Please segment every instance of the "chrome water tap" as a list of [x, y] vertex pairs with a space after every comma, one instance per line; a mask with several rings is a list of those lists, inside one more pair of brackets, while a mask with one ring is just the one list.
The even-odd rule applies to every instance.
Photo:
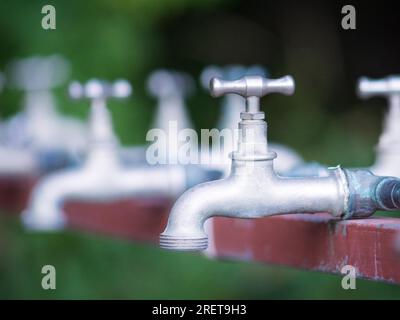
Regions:
[[[383, 131], [380, 137], [378, 145], [376, 148], [376, 157], [375, 164], [368, 168], [375, 174], [389, 176], [400, 177], [400, 112], [400, 76], [391, 76], [378, 80], [373, 80], [366, 77], [361, 77], [358, 81], [356, 88], [357, 94], [360, 98], [367, 99], [375, 96], [386, 97], [389, 101], [389, 109], [385, 117]], [[300, 164], [286, 174], [289, 176], [326, 176], [329, 172], [326, 165], [315, 162], [305, 164]]]
[[[151, 125], [151, 129], [162, 130], [167, 139], [166, 145], [160, 146], [159, 150], [167, 155], [171, 153], [176, 154], [178, 153], [179, 144], [174, 134], [178, 134], [181, 129], [192, 128], [192, 124], [187, 113], [185, 103], [185, 99], [193, 90], [194, 86], [192, 78], [188, 74], [181, 72], [162, 69], [150, 73], [147, 82], [147, 89], [149, 94], [158, 100], [155, 114]], [[148, 145], [125, 147], [121, 150], [121, 155], [126, 163], [132, 165], [142, 164], [148, 162], [147, 152], [148, 150]], [[147, 141], [152, 141], [147, 135]]]
[[69, 63], [59, 55], [44, 57], [34, 57], [14, 60], [7, 67], [7, 82], [10, 87], [21, 90], [25, 92], [23, 110], [8, 120], [6, 131], [6, 140], [9, 145], [27, 148], [34, 152], [45, 171], [65, 165], [72, 158], [76, 158], [86, 147], [87, 130], [82, 121], [58, 113], [52, 89], [64, 83], [69, 75]]
[[387, 98], [389, 102], [389, 109], [385, 117], [383, 131], [380, 137], [378, 145], [376, 149], [376, 162], [370, 169], [376, 174], [400, 177], [400, 76], [390, 76], [379, 80], [374, 80], [364, 77], [359, 79], [357, 87], [357, 92], [360, 97], [365, 99], [370, 97], [379, 96]]
[[165, 231], [160, 235], [160, 247], [168, 249], [188, 251], [207, 249], [208, 237], [204, 229], [204, 224], [210, 217], [221, 216], [236, 218], [255, 218], [283, 214], [327, 212], [336, 217], [347, 218], [359, 218], [371, 215], [377, 210], [400, 210], [400, 179], [374, 176], [369, 170], [349, 170], [338, 167], [330, 169], [327, 177], [288, 178], [277, 175], [273, 165], [276, 153], [269, 150], [267, 139], [267, 124], [264, 120], [264, 113], [260, 111], [260, 98], [271, 93], [294, 94], [294, 82], [292, 77], [288, 76], [278, 79], [268, 79], [258, 76], [247, 76], [235, 81], [224, 81], [217, 78], [211, 79], [210, 90], [212, 96], [217, 97], [227, 94], [237, 94], [246, 98], [246, 110], [241, 113], [239, 125], [240, 133], [237, 150], [231, 154], [232, 164], [231, 174], [225, 179], [200, 184], [186, 191], [173, 206]]
[[[224, 67], [210, 66], [204, 69], [201, 75], [200, 81], [203, 87], [208, 90], [210, 81], [213, 77], [217, 77], [232, 81], [245, 76], [258, 76], [267, 77], [267, 71], [262, 66], [256, 65], [249, 66], [235, 65], [229, 65]], [[222, 109], [220, 118], [218, 122], [218, 130], [228, 129], [232, 132], [237, 131], [237, 124], [240, 119], [240, 113], [245, 110], [245, 98], [236, 94], [226, 94], [222, 102]], [[275, 168], [278, 173], [284, 173], [301, 164], [303, 160], [299, 154], [290, 148], [281, 144], [275, 143], [270, 143], [270, 148], [280, 155], [275, 164]], [[220, 152], [219, 153], [222, 158], [220, 162], [225, 165], [224, 168], [227, 174], [229, 174], [230, 168], [230, 164], [227, 160], [230, 153], [234, 149], [237, 142], [234, 138], [227, 147], [227, 145], [222, 145], [223, 153], [216, 149], [214, 153]], [[236, 137], [233, 133], [231, 137]]]
[[114, 201], [119, 199], [135, 197], [175, 197], [191, 186], [210, 179], [210, 173], [197, 168], [178, 166], [139, 166], [131, 168], [123, 165], [119, 156], [119, 142], [113, 131], [111, 116], [106, 106], [106, 98], [127, 98], [131, 92], [130, 84], [126, 81], [122, 80], [111, 83], [93, 79], [84, 85], [75, 82], [70, 85], [70, 95], [74, 98], [87, 98], [91, 100], [91, 111], [89, 119], [90, 135], [89, 148], [86, 160], [81, 167], [68, 169], [46, 176], [35, 188], [32, 194], [27, 208], [23, 213], [22, 218], [25, 225], [31, 229], [52, 230], [64, 227], [67, 221], [65, 214], [62, 209], [64, 203], [69, 200], [88, 201]]
[[148, 92], [158, 100], [158, 104], [156, 114], [153, 123], [153, 127], [167, 131], [169, 127], [170, 121], [176, 121], [178, 125], [178, 130], [188, 128], [192, 128], [193, 126], [187, 112], [184, 99], [194, 91], [194, 85], [193, 80], [187, 73], [162, 69], [152, 72], [148, 79]]
[[180, 143], [177, 138], [173, 136], [183, 129], [194, 128], [188, 114], [185, 103], [185, 98], [191, 94], [194, 90], [194, 83], [192, 78], [187, 74], [183, 72], [161, 69], [150, 74], [147, 84], [149, 93], [158, 100], [158, 104], [153, 122], [152, 128], [161, 130], [168, 136], [168, 145], [165, 146], [165, 154], [176, 156], [180, 147], [184, 143]]
[[[6, 124], [3, 120], [0, 123], [0, 176], [23, 176], [30, 175], [38, 173], [39, 167], [38, 162], [33, 153], [28, 150], [24, 148], [10, 145], [7, 144], [6, 129]], [[2, 91], [6, 83], [6, 80], [4, 74], [0, 72], [0, 92]]]

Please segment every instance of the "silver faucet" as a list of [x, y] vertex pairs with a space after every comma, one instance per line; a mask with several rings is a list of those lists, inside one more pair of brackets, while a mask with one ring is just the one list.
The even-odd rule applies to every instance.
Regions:
[[360, 78], [357, 87], [357, 93], [362, 98], [369, 98], [375, 96], [381, 96], [386, 97], [389, 101], [389, 109], [385, 117], [383, 132], [380, 137], [376, 151], [377, 151], [375, 164], [371, 167], [371, 171], [379, 175], [387, 175], [400, 177], [400, 76], [391, 76], [378, 80], [374, 80], [364, 77]]
[[[375, 96], [379, 96], [386, 97], [389, 101], [389, 109], [385, 117], [383, 131], [380, 137], [378, 145], [376, 149], [376, 162], [369, 168], [374, 174], [387, 176], [400, 177], [400, 88], [400, 76], [390, 76], [379, 80], [373, 80], [366, 77], [361, 77], [357, 84], [357, 95], [361, 98], [366, 99]], [[286, 174], [289, 176], [326, 176], [329, 171], [325, 165], [314, 162], [304, 164], [300, 164]]]
[[[170, 131], [174, 131], [179, 132], [180, 130], [193, 127], [186, 109], [185, 98], [190, 95], [194, 88], [193, 79], [187, 74], [183, 72], [169, 70], [163, 69], [152, 71], [147, 80], [147, 90], [150, 95], [157, 99], [157, 105], [155, 114], [151, 125], [151, 129], [160, 129], [166, 134], [168, 143], [166, 145], [160, 146], [159, 151], [164, 153], [168, 156], [170, 154], [178, 154], [179, 144], [176, 139], [169, 139]], [[148, 145], [136, 146], [122, 149], [121, 153], [124, 159], [130, 164], [144, 163], [148, 161], [147, 157]]]
[[65, 165], [71, 158], [78, 159], [80, 154], [86, 147], [87, 129], [83, 122], [72, 117], [60, 115], [57, 109], [52, 89], [64, 83], [69, 74], [69, 63], [58, 54], [46, 57], [34, 57], [14, 60], [7, 67], [7, 82], [10, 87], [24, 91], [23, 110], [7, 121], [5, 139], [8, 145], [26, 148], [35, 154], [44, 170], [55, 168]]
[[176, 197], [189, 187], [198, 183], [210, 180], [213, 173], [202, 171], [198, 168], [178, 166], [140, 166], [133, 168], [128, 168], [121, 164], [118, 151], [119, 145], [118, 140], [113, 131], [111, 116], [106, 106], [106, 98], [125, 98], [129, 96], [131, 91], [130, 83], [123, 80], [117, 81], [112, 84], [97, 80], [90, 80], [85, 86], [75, 82], [70, 85], [70, 95], [74, 98], [89, 98], [91, 102], [91, 111], [89, 120], [90, 134], [90, 143], [86, 160], [81, 167], [74, 169], [67, 169], [47, 176], [36, 186], [32, 194], [27, 208], [23, 213], [22, 218], [25, 225], [31, 229], [53, 230], [64, 227], [67, 220], [62, 208], [65, 201], [73, 200], [86, 201], [111, 201], [129, 197], [143, 196]]
[[[28, 175], [37, 174], [39, 169], [37, 160], [34, 155], [31, 151], [21, 147], [13, 146], [8, 145], [7, 141], [6, 132], [6, 123], [2, 121], [0, 123], [0, 176], [24, 176]], [[0, 72], [0, 92], [2, 91], [6, 83], [6, 80], [4, 74]]]
[[[157, 128], [168, 134], [174, 131], [179, 132], [183, 129], [194, 128], [187, 111], [184, 99], [194, 91], [194, 86], [193, 79], [187, 74], [183, 72], [162, 69], [152, 72], [148, 79], [148, 92], [158, 100], [158, 104], [153, 122], [152, 128]], [[180, 147], [184, 142], [180, 143], [175, 139], [168, 139], [168, 147], [165, 146], [166, 150], [164, 150], [167, 155], [172, 154], [177, 155]]]
[[388, 177], [379, 177], [366, 170], [347, 170], [339, 167], [331, 168], [328, 177], [289, 178], [281, 177], [274, 171], [273, 162], [277, 155], [268, 149], [267, 134], [267, 124], [264, 120], [264, 113], [260, 111], [259, 98], [274, 92], [289, 95], [294, 94], [294, 80], [289, 76], [274, 80], [256, 76], [247, 76], [235, 81], [224, 81], [215, 77], [210, 83], [211, 96], [218, 97], [227, 94], [237, 94], [246, 98], [246, 110], [241, 113], [239, 125], [240, 133], [237, 150], [232, 153], [232, 167], [230, 176], [224, 179], [200, 184], [186, 191], [173, 206], [166, 229], [160, 236], [160, 244], [161, 248], [186, 251], [203, 250], [208, 247], [208, 237], [204, 230], [204, 224], [207, 219], [216, 216], [239, 218], [255, 218], [282, 214], [327, 212], [336, 217], [347, 218], [357, 218], [369, 216], [377, 210], [398, 210], [400, 206], [400, 179]]
[[[267, 71], [262, 66], [254, 65], [246, 67], [241, 65], [229, 65], [224, 67], [210, 66], [204, 69], [201, 75], [200, 79], [202, 86], [208, 90], [211, 77], [220, 77], [229, 80], [235, 80], [245, 76], [267, 76]], [[218, 122], [218, 129], [222, 130], [226, 128], [234, 132], [237, 128], [237, 124], [240, 119], [239, 114], [245, 110], [245, 100], [242, 96], [235, 94], [226, 94], [222, 103], [222, 109], [220, 118]], [[281, 144], [275, 143], [270, 143], [269, 145], [271, 149], [280, 155], [275, 164], [275, 170], [279, 173], [284, 173], [303, 163], [303, 160], [299, 154], [290, 148]], [[235, 147], [237, 141], [232, 141], [231, 145], [227, 146], [223, 146], [224, 153], [220, 154], [222, 158], [221, 163], [227, 164], [226, 160], [229, 154]], [[230, 170], [230, 166], [228, 161], [228, 166], [224, 165], [227, 175]]]
[[188, 128], [192, 128], [193, 126], [186, 109], [184, 98], [191, 94], [194, 89], [193, 79], [187, 74], [183, 72], [162, 69], [152, 72], [148, 79], [148, 90], [151, 95], [158, 99], [158, 104], [155, 117], [153, 123], [153, 127], [162, 129], [167, 131], [170, 121], [177, 121], [178, 126], [178, 130]]

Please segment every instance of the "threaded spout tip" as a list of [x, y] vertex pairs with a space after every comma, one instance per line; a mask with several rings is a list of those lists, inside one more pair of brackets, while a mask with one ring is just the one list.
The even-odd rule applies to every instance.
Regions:
[[189, 237], [171, 236], [161, 234], [160, 238], [160, 247], [164, 249], [183, 251], [201, 251], [207, 249], [208, 243], [208, 238], [193, 238]]

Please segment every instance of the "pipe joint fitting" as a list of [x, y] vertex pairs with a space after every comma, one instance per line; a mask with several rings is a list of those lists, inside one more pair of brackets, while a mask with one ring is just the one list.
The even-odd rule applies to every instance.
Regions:
[[368, 170], [344, 170], [348, 182], [349, 192], [349, 196], [347, 209], [342, 217], [343, 219], [358, 218], [363, 218], [371, 216], [376, 210], [394, 211], [400, 209], [400, 179], [392, 177], [382, 177], [376, 176]]

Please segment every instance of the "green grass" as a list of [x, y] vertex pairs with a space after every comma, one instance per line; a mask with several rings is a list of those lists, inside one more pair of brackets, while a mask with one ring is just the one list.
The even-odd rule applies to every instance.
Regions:
[[[53, 233], [29, 233], [23, 230], [16, 218], [3, 216], [1, 220], [0, 289], [0, 298], [7, 299], [106, 299], [275, 299], [324, 299], [329, 298], [352, 299], [366, 298], [377, 299], [395, 299], [400, 297], [400, 286], [361, 280], [357, 280], [357, 290], [342, 290], [340, 276], [313, 272], [295, 270], [279, 266], [267, 266], [244, 262], [212, 260], [201, 255], [169, 252], [153, 247], [86, 233], [67, 232]], [[57, 272], [57, 289], [48, 291], [41, 289], [41, 267], [47, 264], [55, 265]]]

